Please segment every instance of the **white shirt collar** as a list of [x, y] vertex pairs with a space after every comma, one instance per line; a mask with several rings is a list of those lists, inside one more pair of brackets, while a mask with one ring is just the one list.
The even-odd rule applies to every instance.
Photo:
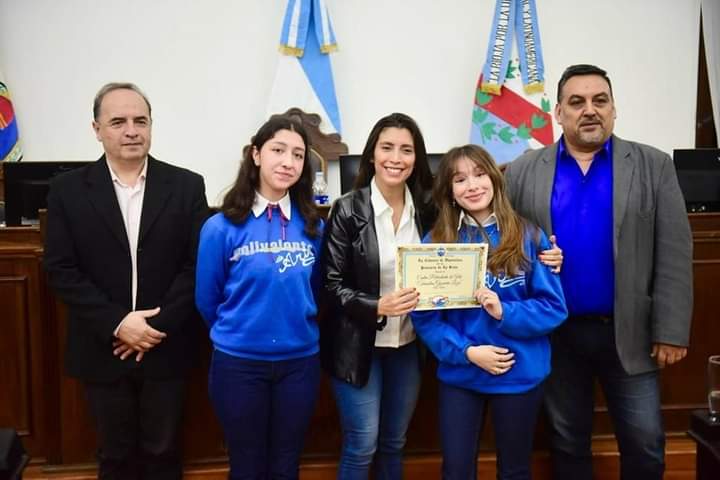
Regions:
[[291, 202], [289, 192], [278, 201], [276, 202], [272, 202], [264, 197], [258, 192], [256, 191], [255, 199], [252, 208], [253, 213], [256, 218], [261, 216], [265, 211], [269, 203], [277, 203], [281, 211], [289, 221], [291, 218]]
[[[467, 215], [464, 210], [461, 210], [459, 218], [458, 227], [459, 231], [463, 224], [465, 224], [469, 226], [473, 226], [477, 227], [478, 225], [475, 219], [471, 215]], [[484, 228], [492, 225], [497, 223], [497, 218], [495, 213], [493, 211], [482, 223], [482, 227]], [[499, 225], [498, 228], [499, 231]]]
[[[110, 172], [111, 178], [113, 182], [123, 187], [128, 187], [128, 185], [122, 182], [111, 166], [109, 162], [106, 157], [106, 164]], [[148, 162], [146, 157], [143, 163], [143, 167], [140, 172], [138, 178], [142, 183], [146, 179], [147, 169]]]
[[[382, 194], [382, 193], [377, 185], [374, 177], [370, 181], [371, 197], [371, 202], [375, 217], [382, 215], [387, 210], [392, 210]], [[414, 218], [414, 203], [409, 188], [405, 184], [404, 199], [405, 206], [408, 206], [408, 211], [411, 218]]]

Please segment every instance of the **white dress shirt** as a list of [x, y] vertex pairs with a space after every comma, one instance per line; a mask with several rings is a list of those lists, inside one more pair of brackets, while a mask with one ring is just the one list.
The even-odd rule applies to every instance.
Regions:
[[[137, 250], [139, 235], [139, 230], [144, 196], [147, 168], [147, 158], [134, 186], [130, 186], [123, 183], [106, 160], [119, 206], [122, 216], [129, 247], [132, 267], [131, 290], [132, 310], [134, 311], [136, 307], [137, 293]], [[116, 328], [114, 332], [115, 337], [122, 324], [122, 320]]]
[[[395, 275], [396, 252], [398, 244], [421, 243], [415, 223], [415, 209], [409, 189], [405, 185], [405, 192], [404, 205], [397, 231], [394, 230], [392, 219], [393, 211], [386, 201], [373, 178], [370, 185], [371, 193], [371, 202], [374, 213], [374, 223], [377, 236], [379, 253], [380, 287], [380, 297], [396, 290]], [[388, 316], [386, 327], [376, 333], [375, 347], [400, 347], [413, 341], [416, 337], [411, 321], [407, 315], [401, 316]]]

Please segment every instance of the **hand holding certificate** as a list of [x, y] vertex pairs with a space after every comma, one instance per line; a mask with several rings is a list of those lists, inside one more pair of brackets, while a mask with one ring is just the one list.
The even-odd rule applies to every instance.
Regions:
[[396, 265], [396, 288], [415, 287], [420, 295], [419, 302], [415, 310], [426, 310], [456, 308], [481, 308], [474, 296], [474, 292], [484, 286], [488, 248], [487, 243], [465, 244], [426, 244], [402, 245], [398, 247]]

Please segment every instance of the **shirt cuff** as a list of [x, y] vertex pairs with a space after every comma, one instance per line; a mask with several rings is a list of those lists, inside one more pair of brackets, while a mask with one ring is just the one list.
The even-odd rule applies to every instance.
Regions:
[[126, 318], [125, 316], [117, 326], [113, 332], [113, 336], [116, 338], [117, 338], [119, 330], [124, 322]]

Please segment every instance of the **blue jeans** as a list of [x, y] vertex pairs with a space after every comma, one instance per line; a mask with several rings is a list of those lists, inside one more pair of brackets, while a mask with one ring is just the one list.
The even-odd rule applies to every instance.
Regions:
[[485, 394], [439, 382], [439, 414], [443, 460], [442, 472], [444, 480], [475, 480], [477, 476], [477, 458], [480, 436], [483, 427], [485, 408], [489, 404], [494, 430], [497, 455], [497, 479], [502, 480], [518, 480], [531, 478], [531, 460], [534, 434], [538, 414], [542, 400], [542, 387], [538, 386], [526, 392], [518, 394]]
[[320, 368], [318, 355], [283, 361], [262, 361], [239, 358], [214, 350], [209, 375], [209, 390], [212, 403], [223, 428], [230, 461], [230, 479], [298, 479], [299, 460], [306, 432], [313, 414], [319, 386]]
[[406, 438], [406, 432], [416, 404], [421, 380], [421, 373], [417, 340], [398, 349], [384, 348], [375, 348], [368, 382], [364, 387], [359, 388], [338, 379], [333, 379], [333, 386], [339, 411], [343, 437], [342, 451], [338, 471], [338, 480], [357, 479], [367, 480], [371, 464], [375, 455], [375, 479], [402, 479], [402, 453]]
[[613, 324], [597, 321], [579, 321], [571, 318], [552, 335], [552, 372], [546, 384], [546, 406], [551, 428], [551, 439], [554, 479], [590, 480], [592, 476], [591, 440], [594, 393], [594, 378], [598, 379], [605, 396], [609, 413], [614, 427], [620, 454], [621, 478], [625, 480], [647, 479], [662, 479], [664, 470], [664, 452], [665, 440], [661, 412], [658, 376], [656, 371], [630, 376], [624, 371], [616, 352]]

